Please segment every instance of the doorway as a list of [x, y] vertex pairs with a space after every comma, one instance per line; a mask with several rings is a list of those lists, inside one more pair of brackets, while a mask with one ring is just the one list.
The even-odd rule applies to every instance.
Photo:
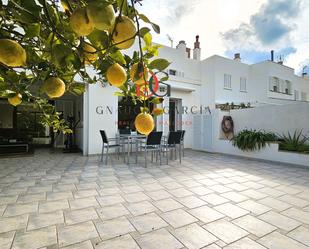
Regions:
[[169, 101], [169, 131], [173, 131], [182, 130], [182, 99], [172, 98], [170, 98]]

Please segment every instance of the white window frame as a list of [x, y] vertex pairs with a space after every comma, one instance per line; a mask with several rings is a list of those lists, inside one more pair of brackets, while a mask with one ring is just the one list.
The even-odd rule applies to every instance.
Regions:
[[247, 92], [247, 83], [246, 85], [247, 81], [247, 78], [245, 77], [240, 77], [240, 92]]
[[224, 74], [224, 86], [223, 88], [228, 90], [232, 90], [232, 76], [229, 74]]

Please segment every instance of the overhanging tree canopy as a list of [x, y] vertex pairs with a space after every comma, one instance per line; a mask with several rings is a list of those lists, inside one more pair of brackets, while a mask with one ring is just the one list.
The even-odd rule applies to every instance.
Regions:
[[[43, 113], [42, 123], [52, 127], [56, 131], [71, 132], [49, 101], [49, 99], [57, 99], [67, 92], [74, 94], [82, 94], [85, 89], [85, 84], [110, 84], [120, 88], [115, 94], [119, 96], [130, 96], [135, 101], [146, 102], [151, 84], [150, 74], [164, 70], [170, 63], [164, 59], [156, 57], [160, 46], [152, 43], [151, 29], [158, 33], [160, 32], [159, 26], [151, 22], [147, 17], [136, 10], [135, 5], [141, 4], [142, 0], [57, 0], [0, 0], [0, 97], [7, 98], [10, 104], [17, 105], [23, 101], [35, 104]], [[123, 50], [131, 47], [136, 39], [138, 39], [139, 48], [131, 57], [123, 53]], [[95, 76], [89, 75], [87, 71], [90, 66], [97, 72]], [[160, 103], [161, 98], [152, 98], [153, 103]], [[150, 112], [145, 105], [141, 112], [145, 113]], [[158, 111], [152, 115], [163, 114]], [[142, 89], [142, 94], [138, 94], [138, 90]], [[168, 80], [164, 76], [161, 81]], [[76, 81], [82, 81], [82, 84]]]

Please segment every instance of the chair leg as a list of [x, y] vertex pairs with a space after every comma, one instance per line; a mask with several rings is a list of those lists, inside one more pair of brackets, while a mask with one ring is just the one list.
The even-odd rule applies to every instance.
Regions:
[[159, 153], [160, 165], [162, 165], [162, 161], [161, 152], [161, 147], [159, 150]]
[[101, 159], [101, 163], [103, 160], [104, 148], [104, 144], [103, 142], [102, 148]]
[[144, 154], [145, 158], [145, 169], [147, 166], [147, 149], [145, 149], [145, 154], [144, 152], [145, 156]]
[[181, 146], [179, 144], [179, 155], [180, 165], [182, 161], [181, 156]]
[[107, 146], [106, 157], [106, 161], [105, 163], [107, 166], [108, 162], [109, 150], [109, 146]]

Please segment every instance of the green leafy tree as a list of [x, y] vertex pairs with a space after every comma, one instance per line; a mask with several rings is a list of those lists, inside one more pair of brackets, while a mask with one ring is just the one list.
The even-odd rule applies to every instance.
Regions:
[[[160, 46], [152, 43], [151, 29], [158, 33], [160, 32], [159, 26], [153, 23], [143, 14], [136, 10], [136, 4], [143, 5], [141, 0], [10, 0], [0, 0], [0, 98], [7, 98], [12, 105], [19, 105], [21, 101], [32, 103], [43, 112], [42, 124], [50, 126], [56, 131], [71, 132], [64, 121], [56, 111], [50, 100], [59, 98], [66, 92], [79, 95], [85, 91], [85, 84], [111, 84], [119, 88], [115, 95], [132, 97], [134, 101], [146, 101], [149, 88], [149, 78], [148, 71], [159, 72], [164, 70], [170, 63], [162, 58], [156, 58]], [[131, 57], [123, 53], [124, 49], [131, 47], [135, 40], [138, 40], [139, 48]], [[137, 83], [142, 78], [144, 93], [141, 97], [137, 93]], [[89, 75], [87, 71], [89, 66], [97, 72], [95, 76]], [[131, 70], [135, 64], [135, 70]], [[155, 102], [159, 101], [154, 97]], [[165, 76], [163, 80], [168, 80]]]

